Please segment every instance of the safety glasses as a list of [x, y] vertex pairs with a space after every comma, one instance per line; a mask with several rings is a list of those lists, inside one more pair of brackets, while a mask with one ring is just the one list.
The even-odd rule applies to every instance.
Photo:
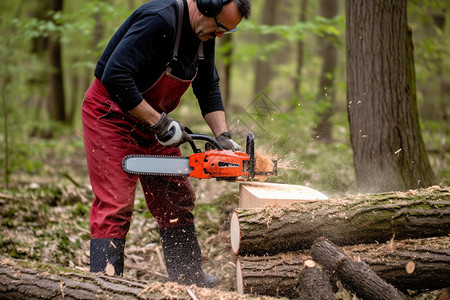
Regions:
[[216, 28], [223, 29], [219, 31], [216, 32], [220, 33], [224, 33], [226, 34], [231, 33], [237, 30], [237, 28], [231, 29], [229, 29], [219, 22], [218, 21], [216, 17], [213, 17], [216, 25]]

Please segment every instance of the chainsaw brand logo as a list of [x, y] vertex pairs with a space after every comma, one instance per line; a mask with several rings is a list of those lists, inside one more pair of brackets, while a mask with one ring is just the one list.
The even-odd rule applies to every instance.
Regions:
[[245, 111], [243, 114], [239, 115], [235, 118], [229, 123], [229, 129], [233, 135], [245, 135], [246, 132], [253, 131], [257, 127], [263, 130], [269, 123], [273, 121], [273, 118], [276, 114], [281, 112], [281, 109], [277, 106], [275, 102], [271, 100], [268, 94], [264, 90], [263, 92], [258, 93], [254, 100], [244, 109]]
[[222, 161], [218, 163], [218, 166], [221, 167], [240, 167], [240, 164], [227, 162], [222, 162]]

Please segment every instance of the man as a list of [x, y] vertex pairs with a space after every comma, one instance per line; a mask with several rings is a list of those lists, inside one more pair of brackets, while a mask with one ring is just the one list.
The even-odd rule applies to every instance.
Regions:
[[91, 236], [90, 261], [91, 272], [104, 271], [108, 265], [114, 267], [115, 274], [121, 275], [123, 271], [125, 239], [130, 225], [137, 181], [141, 182], [148, 208], [159, 224], [161, 240], [169, 279], [180, 283], [211, 287], [218, 283], [217, 277], [203, 273], [201, 266], [201, 255], [194, 224], [194, 218], [191, 212], [195, 204], [195, 194], [188, 178], [182, 177], [129, 175], [122, 171], [121, 161], [128, 154], [147, 154], [171, 156], [182, 156], [178, 145], [191, 140], [182, 123], [171, 118], [167, 115], [176, 108], [182, 95], [191, 83], [206, 122], [222, 147], [234, 151], [243, 149], [231, 139], [228, 131], [219, 86], [219, 79], [214, 62], [215, 37], [220, 37], [236, 28], [242, 19], [250, 17], [251, 5], [250, 0], [153, 0], [137, 9], [123, 24], [113, 36], [100, 59], [95, 70], [95, 80], [87, 91], [82, 106], [82, 118], [85, 150], [91, 183], [95, 196], [90, 215]]

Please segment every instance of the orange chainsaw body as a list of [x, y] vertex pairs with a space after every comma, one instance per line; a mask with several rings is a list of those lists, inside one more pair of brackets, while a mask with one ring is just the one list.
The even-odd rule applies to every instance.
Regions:
[[234, 152], [230, 150], [220, 150], [215, 149], [189, 155], [189, 166], [193, 168], [189, 175], [190, 177], [202, 179], [217, 178], [230, 178], [248, 175], [250, 174], [244, 171], [244, 162], [250, 160], [249, 155], [243, 152]]

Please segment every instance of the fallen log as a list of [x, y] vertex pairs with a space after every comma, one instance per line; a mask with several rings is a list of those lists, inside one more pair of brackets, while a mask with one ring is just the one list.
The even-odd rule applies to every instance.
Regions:
[[195, 286], [185, 286], [170, 282], [148, 281], [137, 280], [133, 278], [110, 276], [79, 271], [75, 269], [62, 268], [52, 265], [40, 264], [14, 260], [0, 256], [0, 299], [39, 299], [43, 300], [50, 299], [146, 299], [252, 299], [274, 299], [268, 296], [258, 297], [213, 289], [199, 288]]
[[328, 275], [321, 270], [307, 264], [300, 257], [297, 253], [284, 253], [270, 257], [265, 256], [261, 257], [254, 256], [244, 257], [238, 257], [236, 267], [236, 291], [239, 293], [267, 295], [275, 297], [282, 297], [317, 300], [321, 299], [326, 300], [335, 299]]
[[437, 187], [403, 192], [358, 195], [341, 199], [306, 203], [294, 203], [285, 207], [270, 206], [257, 209], [249, 209], [237, 208], [232, 214], [230, 226], [231, 247], [235, 255], [263, 255], [305, 249], [309, 249], [316, 238], [321, 237], [328, 238], [339, 246], [369, 243], [381, 243], [389, 240], [394, 236], [398, 239], [418, 238], [444, 236], [450, 232], [450, 190]]
[[355, 293], [359, 297], [366, 300], [403, 300], [408, 299], [408, 297], [383, 280], [363, 261], [355, 261], [347, 257], [344, 253], [340, 251], [336, 245], [324, 238], [319, 238], [313, 244], [311, 250], [311, 255], [313, 259], [328, 271], [335, 274], [341, 283], [347, 288]]
[[296, 290], [298, 293], [298, 299], [313, 300], [334, 300], [335, 298], [328, 274], [321, 269], [314, 267], [308, 267], [306, 266], [304, 270], [302, 270], [299, 276], [297, 285]]
[[348, 246], [340, 248], [346, 255], [355, 260], [363, 260], [382, 278], [400, 290], [404, 292], [408, 290], [436, 290], [446, 288], [450, 286], [450, 236], [445, 237], [398, 241], [394, 240], [384, 244]]
[[271, 257], [264, 256], [260, 257], [256, 256], [242, 257], [238, 257], [236, 265], [236, 292], [241, 293], [267, 295], [278, 297], [298, 298], [298, 294], [295, 289], [300, 273], [304, 268], [302, 259], [298, 256], [294, 254], [287, 253]]
[[[363, 260], [384, 280], [403, 292], [426, 290], [438, 290], [448, 287], [450, 280], [450, 236], [445, 237], [398, 241], [392, 240], [383, 244], [369, 244], [341, 247], [342, 252], [350, 258], [357, 261]], [[301, 291], [296, 289], [302, 284], [294, 279], [300, 277], [310, 259], [310, 251], [298, 251], [296, 252], [281, 253], [274, 256], [246, 256], [238, 257], [236, 268], [236, 279], [237, 293], [250, 293], [304, 299], [312, 288]], [[406, 270], [410, 263], [414, 263], [414, 270]]]

